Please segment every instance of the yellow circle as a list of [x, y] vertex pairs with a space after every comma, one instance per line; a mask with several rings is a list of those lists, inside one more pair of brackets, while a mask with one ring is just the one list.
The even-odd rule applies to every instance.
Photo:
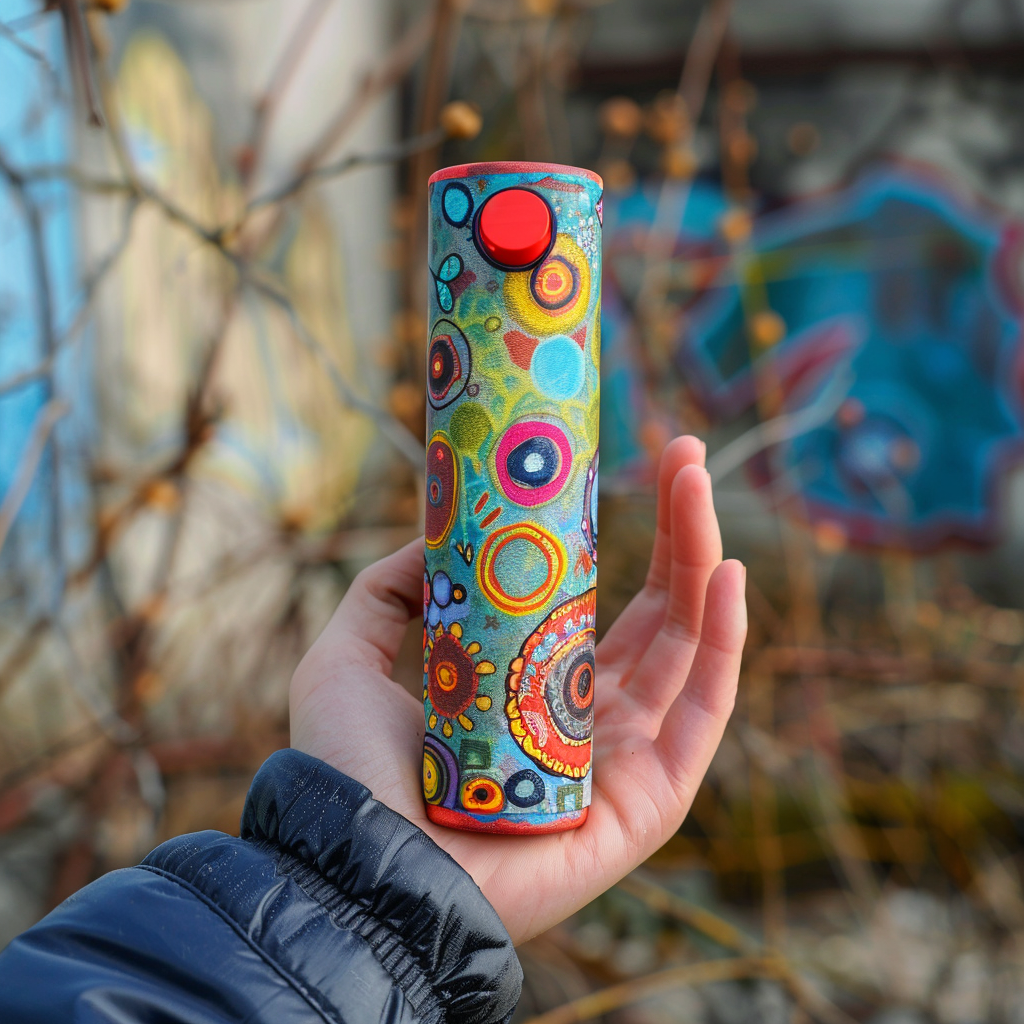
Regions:
[[531, 270], [506, 274], [504, 284], [504, 294], [506, 305], [511, 316], [519, 325], [533, 334], [540, 335], [569, 332], [585, 319], [589, 305], [591, 282], [590, 266], [586, 254], [568, 235], [559, 234], [546, 264], [556, 257], [562, 257], [579, 273], [579, 293], [575, 302], [564, 310], [548, 310], [538, 303], [533, 293]]
[[436, 761], [432, 754], [425, 751], [423, 761], [423, 790], [426, 801], [430, 802], [437, 799], [440, 782], [440, 775]]

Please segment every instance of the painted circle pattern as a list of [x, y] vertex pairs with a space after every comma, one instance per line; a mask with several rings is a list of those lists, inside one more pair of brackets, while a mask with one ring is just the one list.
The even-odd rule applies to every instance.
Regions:
[[495, 476], [502, 491], [509, 500], [526, 507], [535, 507], [552, 500], [563, 490], [571, 472], [573, 456], [567, 428], [547, 420], [531, 419], [511, 424], [499, 438], [495, 451]]
[[455, 227], [461, 227], [469, 221], [474, 209], [474, 202], [472, 194], [467, 186], [460, 182], [451, 182], [443, 189], [441, 205], [443, 214], [448, 223]]
[[446, 631], [434, 638], [433, 645], [427, 668], [427, 689], [431, 704], [438, 713], [447, 718], [455, 718], [467, 709], [476, 696], [479, 683], [473, 661], [463, 648], [457, 637]]
[[[543, 801], [545, 794], [545, 785], [540, 775], [532, 769], [526, 768], [516, 772], [507, 779], [505, 786], [505, 794], [507, 801], [517, 807], [525, 809], [535, 806]], [[523, 793], [524, 787], [528, 787]]]
[[460, 791], [462, 807], [471, 813], [484, 814], [492, 814], [500, 812], [505, 807], [505, 794], [500, 784], [495, 780], [487, 776], [474, 776], [463, 782]]
[[464, 334], [453, 321], [442, 318], [434, 323], [428, 348], [427, 375], [427, 393], [431, 406], [436, 409], [445, 408], [461, 396], [469, 381], [472, 367], [472, 358], [469, 344]]
[[546, 698], [558, 731], [563, 735], [578, 740], [588, 739], [592, 731], [592, 708], [594, 692], [595, 662], [593, 644], [583, 643], [583, 650], [567, 650], [550, 666], [547, 677]]
[[[560, 540], [536, 524], [530, 523], [517, 523], [497, 529], [489, 535], [477, 556], [477, 578], [482, 591], [495, 607], [508, 614], [525, 615], [542, 609], [556, 593], [565, 575], [568, 558], [565, 548]], [[528, 543], [544, 558], [547, 572], [544, 581], [531, 592], [521, 595], [510, 593], [507, 584], [497, 577], [496, 559], [511, 543]]]
[[594, 653], [596, 637], [596, 589], [592, 588], [582, 595], [558, 605], [529, 636], [511, 666], [506, 682], [508, 697], [506, 708], [511, 733], [526, 754], [546, 772], [573, 778], [583, 778], [590, 770], [594, 691]]
[[425, 533], [426, 543], [429, 548], [436, 549], [442, 546], [451, 532], [456, 513], [459, 484], [458, 462], [450, 442], [442, 432], [437, 432], [431, 439], [427, 452], [427, 495]]
[[580, 271], [565, 256], [556, 254], [541, 264], [532, 272], [530, 286], [534, 299], [542, 308], [551, 312], [567, 310], [580, 296]]
[[504, 283], [504, 298], [509, 314], [525, 330], [536, 336], [570, 332], [582, 322], [590, 304], [591, 282], [589, 263], [585, 253], [568, 235], [558, 234], [551, 253], [537, 270], [507, 273]]
[[423, 788], [425, 798], [428, 804], [451, 806], [455, 803], [458, 780], [458, 767], [453, 754], [447, 747], [427, 733], [424, 740], [423, 763]]

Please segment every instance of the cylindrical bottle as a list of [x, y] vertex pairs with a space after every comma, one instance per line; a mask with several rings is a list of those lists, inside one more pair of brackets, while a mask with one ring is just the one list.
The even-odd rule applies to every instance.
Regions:
[[439, 170], [429, 180], [429, 262], [431, 274], [427, 371], [426, 564], [424, 582], [424, 694], [426, 729], [423, 765], [424, 795], [430, 820], [450, 827], [500, 833], [548, 832], [577, 827], [584, 822], [590, 801], [595, 639], [602, 183], [596, 173], [559, 165], [511, 162], [473, 164]]

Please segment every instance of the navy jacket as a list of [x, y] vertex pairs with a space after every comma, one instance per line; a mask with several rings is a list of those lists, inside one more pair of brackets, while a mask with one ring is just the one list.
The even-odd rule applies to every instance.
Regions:
[[507, 931], [469, 875], [412, 823], [373, 799], [367, 789], [320, 761], [291, 749], [275, 753], [257, 773], [248, 796], [239, 839], [212, 830], [180, 837], [159, 846], [138, 867], [111, 872], [74, 895], [0, 953], [0, 1020], [6, 1024], [172, 1024], [259, 1024], [415, 1022], [478, 1024], [509, 1021], [519, 996], [522, 974]]

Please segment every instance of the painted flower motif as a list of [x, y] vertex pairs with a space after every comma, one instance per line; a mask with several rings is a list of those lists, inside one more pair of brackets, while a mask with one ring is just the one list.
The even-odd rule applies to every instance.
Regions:
[[480, 677], [495, 673], [495, 665], [487, 660], [473, 661], [473, 656], [481, 652], [481, 645], [474, 640], [463, 648], [463, 631], [460, 623], [454, 621], [447, 629], [441, 622], [431, 631], [427, 631], [424, 653], [425, 683], [423, 697], [430, 700], [431, 710], [428, 716], [428, 725], [432, 730], [442, 718], [442, 731], [445, 737], [453, 736], [453, 721], [457, 721], [466, 731], [471, 731], [475, 725], [466, 712], [474, 705], [479, 711], [487, 711], [491, 706], [491, 698], [485, 695], [478, 695]]

